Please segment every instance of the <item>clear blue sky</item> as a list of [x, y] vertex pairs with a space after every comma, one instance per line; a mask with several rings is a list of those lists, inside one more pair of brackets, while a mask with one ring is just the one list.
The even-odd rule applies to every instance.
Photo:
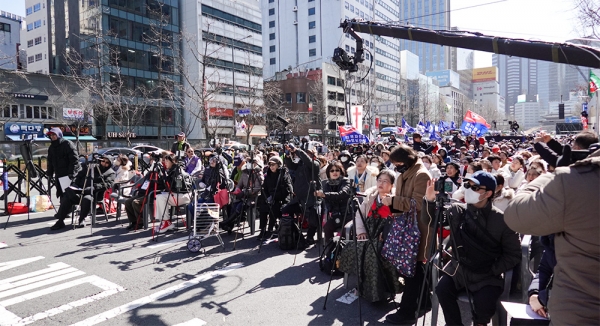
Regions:
[[[575, 0], [451, 0], [451, 25], [470, 31], [476, 31], [489, 35], [560, 42], [581, 36], [578, 30], [574, 7]], [[20, 15], [25, 17], [25, 0], [0, 0], [0, 10]], [[475, 67], [491, 66], [491, 53], [476, 52]]]

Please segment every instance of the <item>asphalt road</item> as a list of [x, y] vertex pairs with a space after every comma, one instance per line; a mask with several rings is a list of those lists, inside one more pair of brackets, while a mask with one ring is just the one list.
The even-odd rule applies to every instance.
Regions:
[[[335, 301], [351, 289], [345, 289], [341, 278], [333, 279], [326, 311], [323, 307], [329, 279], [318, 267], [318, 249], [314, 247], [300, 252], [286, 252], [279, 249], [276, 242], [265, 244], [258, 253], [259, 242], [245, 228], [245, 238], [238, 237], [235, 250], [233, 250], [235, 235], [223, 234], [224, 250], [215, 237], [204, 240], [201, 252], [192, 254], [186, 249], [187, 233], [182, 229], [159, 236], [158, 242], [151, 241], [151, 231], [125, 232], [126, 221], [101, 221], [93, 228], [51, 231], [50, 226], [55, 222], [52, 211], [32, 214], [28, 222], [27, 215], [12, 216], [6, 230], [0, 229], [0, 324], [71, 325], [201, 325], [205, 323], [209, 325], [359, 325], [359, 311], [365, 324], [378, 324], [383, 322], [387, 314], [394, 311], [394, 303], [371, 304], [363, 301], [360, 309], [358, 301], [348, 304]], [[437, 325], [445, 325], [440, 311]], [[2, 229], [7, 217], [2, 215], [0, 222]], [[430, 324], [428, 313], [426, 323]]]

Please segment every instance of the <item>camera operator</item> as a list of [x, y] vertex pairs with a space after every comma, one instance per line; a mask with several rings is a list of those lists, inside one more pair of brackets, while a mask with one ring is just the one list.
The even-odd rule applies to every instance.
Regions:
[[[344, 217], [349, 206], [348, 201], [352, 193], [349, 180], [345, 177], [345, 173], [342, 165], [339, 161], [334, 163], [329, 164], [326, 170], [327, 180], [322, 181], [322, 190], [315, 191], [315, 196], [318, 197], [323, 198], [327, 214], [327, 221], [324, 226], [325, 242], [327, 243], [334, 235], [335, 231], [343, 226]], [[353, 216], [346, 216], [348, 222]]]
[[555, 173], [545, 173], [534, 180], [518, 193], [505, 210], [505, 221], [510, 228], [521, 233], [540, 236], [555, 234], [554, 243], [557, 263], [554, 272], [553, 286], [548, 305], [548, 310], [554, 325], [588, 325], [597, 324], [600, 319], [600, 311], [598, 307], [600, 296], [598, 289], [600, 285], [600, 238], [599, 201], [600, 167], [600, 150], [596, 150], [588, 157], [570, 166], [556, 168]]
[[158, 184], [157, 189], [162, 190], [162, 193], [156, 194], [155, 203], [156, 212], [154, 216], [157, 221], [161, 216], [163, 221], [158, 228], [158, 232], [164, 232], [173, 228], [172, 222], [164, 217], [168, 217], [167, 205], [172, 206], [179, 206], [188, 204], [191, 200], [190, 194], [191, 190], [191, 184], [187, 184], [185, 178], [187, 175], [182, 166], [178, 165], [177, 160], [173, 154], [163, 156], [164, 173]]
[[298, 215], [303, 213], [305, 219], [308, 219], [309, 225], [307, 232], [307, 245], [311, 245], [315, 243], [314, 236], [316, 233], [319, 221], [317, 214], [317, 207], [321, 204], [315, 194], [315, 190], [320, 190], [321, 186], [319, 178], [319, 171], [320, 167], [314, 151], [309, 150], [308, 154], [302, 150], [290, 145], [287, 149], [301, 159], [298, 163], [293, 162], [289, 157], [286, 157], [285, 162], [288, 168], [295, 171], [294, 188], [294, 196], [288, 205], [282, 208], [282, 213], [291, 215], [294, 214]]
[[[64, 220], [71, 212], [73, 205], [77, 205], [81, 202], [79, 222], [77, 227], [85, 227], [85, 218], [90, 212], [91, 208], [95, 209], [95, 203], [103, 198], [105, 191], [112, 187], [115, 177], [115, 172], [112, 168], [112, 163], [110, 157], [103, 156], [98, 159], [99, 163], [97, 167], [89, 164], [84, 164], [82, 169], [77, 174], [71, 186], [66, 189], [60, 199], [60, 205], [55, 218], [59, 220], [51, 227], [51, 230], [58, 230], [65, 227]], [[93, 190], [89, 178], [92, 172], [94, 176], [93, 183]], [[95, 171], [88, 171], [88, 169], [95, 169]]]
[[[490, 173], [483, 171], [478, 171], [465, 181], [466, 192], [465, 197], [466, 204], [453, 204], [445, 212], [446, 220], [452, 229], [452, 253], [458, 253], [460, 261], [453, 258], [443, 269], [444, 273], [435, 289], [444, 315], [445, 320], [448, 325], [463, 325], [457, 300], [459, 292], [466, 287], [472, 298], [475, 312], [473, 319], [473, 325], [486, 325], [495, 313], [497, 301], [503, 291], [504, 280], [502, 274], [516, 266], [520, 261], [521, 257], [519, 236], [504, 223], [503, 213], [492, 204], [496, 187], [496, 179]], [[436, 209], [436, 201], [435, 181], [429, 181], [427, 185], [427, 191], [423, 202], [426, 207], [423, 211], [421, 222], [429, 224], [433, 219]]]
[[[246, 198], [248, 202], [252, 202], [256, 200], [261, 190], [264, 179], [262, 162], [262, 158], [255, 156], [250, 162], [250, 160], [244, 165], [235, 189], [232, 194], [235, 196], [228, 215], [229, 217], [227, 221], [223, 221], [221, 228], [226, 231], [231, 231], [235, 225], [239, 218], [239, 214], [245, 209], [243, 199]], [[244, 222], [241, 219], [240, 222]]]
[[[263, 184], [263, 194], [258, 199], [258, 207], [260, 215], [260, 226], [261, 234], [259, 234], [258, 240], [269, 238], [275, 226], [277, 219], [281, 217], [281, 208], [289, 203], [293, 195], [293, 189], [292, 180], [287, 170], [283, 165], [283, 162], [279, 156], [272, 156], [268, 162], [268, 167]], [[269, 221], [267, 230], [267, 216]]]
[[176, 157], [180, 155], [181, 152], [182, 156], [191, 146], [185, 139], [185, 133], [183, 131], [176, 135], [176, 137], [177, 141], [173, 143], [172, 148], [171, 146], [171, 151]]
[[51, 144], [48, 149], [47, 166], [47, 176], [49, 180], [55, 176], [56, 193], [57, 197], [61, 197], [65, 190], [61, 188], [59, 178], [67, 176], [69, 179], [73, 180], [81, 169], [81, 166], [77, 156], [77, 151], [74, 144], [70, 141], [64, 138], [61, 129], [56, 127], [51, 129], [47, 132], [47, 136], [51, 139]]

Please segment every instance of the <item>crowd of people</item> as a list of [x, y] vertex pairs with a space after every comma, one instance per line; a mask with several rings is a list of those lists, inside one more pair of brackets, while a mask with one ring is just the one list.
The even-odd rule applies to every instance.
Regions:
[[[129, 221], [128, 231], [141, 228], [140, 212], [148, 186], [164, 191], [155, 198], [155, 211], [149, 218], [165, 221], [156, 231], [163, 232], [173, 227], [164, 215], [167, 207], [190, 204], [189, 187], [174, 188], [183, 172], [198, 179], [196, 185], [203, 190], [200, 200], [211, 203], [223, 189], [229, 193], [229, 204], [224, 207], [223, 230], [229, 231], [244, 220], [228, 218], [248, 208], [247, 202], [256, 203], [259, 220], [258, 241], [277, 237], [277, 224], [284, 217], [294, 217], [300, 226], [307, 220], [305, 242], [308, 251], [318, 241], [330, 242], [348, 222], [355, 221], [357, 240], [374, 241], [373, 252], [360, 256], [344, 255], [361, 261], [363, 268], [357, 272], [363, 284], [361, 294], [370, 301], [386, 300], [403, 291], [398, 310], [386, 317], [388, 324], [410, 325], [431, 308], [431, 295], [437, 294], [447, 325], [463, 325], [457, 301], [459, 291], [467, 289], [474, 303], [473, 324], [486, 325], [495, 313], [497, 301], [504, 288], [503, 275], [521, 261], [520, 237], [525, 234], [534, 235], [542, 256], [533, 284], [519, 284], [529, 288], [529, 303], [534, 311], [558, 324], [595, 324], [599, 322], [600, 218], [600, 153], [597, 134], [585, 130], [577, 135], [557, 137], [542, 132], [526, 137], [482, 137], [454, 135], [442, 141], [425, 142], [417, 132], [406, 142], [397, 142], [395, 138], [383, 143], [348, 145], [329, 148], [311, 147], [306, 139], [277, 147], [263, 144], [250, 151], [240, 151], [216, 149], [197, 156], [183, 134], [179, 134], [170, 151], [153, 158], [151, 164], [163, 166], [164, 177], [154, 181], [148, 172], [128, 196], [125, 207]], [[59, 130], [52, 129], [48, 172], [50, 177], [68, 176], [74, 181], [68, 189], [58, 189], [61, 204], [53, 230], [64, 227], [64, 219], [74, 203], [129, 182], [134, 172], [126, 157], [100, 158], [93, 189], [86, 189], [83, 183], [88, 169], [75, 162]], [[416, 210], [421, 237], [417, 251], [417, 261], [414, 276], [402, 275], [385, 263], [373, 268], [373, 259], [377, 259], [392, 220], [412, 210]], [[430, 237], [436, 232], [431, 226], [436, 210], [436, 181], [444, 177], [444, 186], [451, 203], [445, 212], [444, 235], [453, 234], [447, 249], [449, 254], [437, 287], [423, 289], [427, 275], [426, 265], [431, 259]], [[91, 208], [88, 203], [81, 211], [79, 225], [85, 226], [85, 217]], [[346, 268], [345, 273], [356, 274], [356, 268]], [[340, 265], [353, 266], [353, 262], [341, 261]], [[359, 202], [354, 211], [351, 204], [355, 199]], [[476, 246], [462, 245], [476, 242]]]

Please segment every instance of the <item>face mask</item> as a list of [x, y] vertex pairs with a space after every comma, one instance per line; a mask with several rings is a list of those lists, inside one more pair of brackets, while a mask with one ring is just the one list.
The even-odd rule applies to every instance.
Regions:
[[299, 157], [295, 157], [292, 161], [295, 163], [299, 163], [300, 162], [300, 158]]
[[476, 204], [480, 202], [480, 194], [471, 189], [466, 189], [465, 194], [465, 202], [468, 204]]
[[340, 159], [341, 162], [347, 162], [348, 160], [349, 159], [345, 156], [342, 156]]
[[409, 168], [404, 165], [402, 166], [396, 166], [395, 170], [397, 170], [395, 171], [399, 173], [403, 173]]
[[429, 169], [431, 165], [430, 163], [423, 163], [426, 168]]
[[369, 166], [375, 167], [379, 167], [379, 164], [375, 162], [373, 162], [369, 164], [371, 165]]

